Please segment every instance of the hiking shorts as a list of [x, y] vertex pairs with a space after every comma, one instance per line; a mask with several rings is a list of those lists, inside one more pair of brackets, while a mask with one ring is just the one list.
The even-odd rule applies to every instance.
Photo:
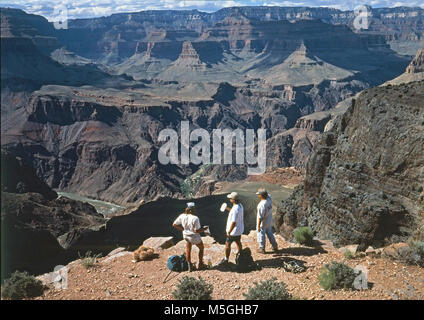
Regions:
[[201, 238], [200, 234], [195, 234], [191, 235], [184, 235], [183, 239], [190, 243], [194, 245], [197, 245], [201, 243], [202, 242], [202, 238]]
[[235, 242], [240, 242], [241, 238], [241, 235], [237, 236], [232, 236], [228, 237], [227, 235], [226, 239], [226, 243], [232, 244], [230, 243]]

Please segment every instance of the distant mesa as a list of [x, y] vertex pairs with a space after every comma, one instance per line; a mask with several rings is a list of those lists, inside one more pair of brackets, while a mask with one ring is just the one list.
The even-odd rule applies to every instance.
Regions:
[[182, 48], [181, 53], [178, 58], [173, 64], [172, 66], [176, 67], [180, 66], [182, 67], [186, 67], [192, 70], [199, 71], [204, 71], [206, 68], [206, 64], [201, 61], [199, 55], [195, 49], [194, 48], [191, 42], [187, 41], [186, 40], [183, 44]]

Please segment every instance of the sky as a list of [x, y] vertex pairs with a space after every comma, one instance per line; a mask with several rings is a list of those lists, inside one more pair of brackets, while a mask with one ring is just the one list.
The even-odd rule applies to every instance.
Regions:
[[401, 6], [420, 7], [424, 8], [424, 4], [423, 0], [330, 0], [293, 0], [289, 1], [269, 0], [187, 0], [184, 1], [180, 0], [64, 0], [60, 1], [44, 0], [0, 0], [0, 7], [12, 7], [22, 9], [29, 13], [41, 15], [52, 21], [60, 10], [66, 5], [69, 19], [106, 16], [116, 13], [127, 12], [133, 12], [145, 10], [154, 10], [167, 9], [169, 10], [196, 9], [207, 12], [212, 12], [225, 7], [244, 6], [306, 6], [315, 7], [320, 6], [331, 7], [344, 10], [353, 9], [358, 6], [365, 4], [375, 7], [392, 7]]

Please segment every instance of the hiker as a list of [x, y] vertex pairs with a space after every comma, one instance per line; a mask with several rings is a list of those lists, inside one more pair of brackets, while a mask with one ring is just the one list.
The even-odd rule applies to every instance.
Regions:
[[203, 261], [204, 249], [204, 245], [200, 234], [208, 228], [206, 227], [201, 227], [199, 218], [194, 215], [195, 211], [195, 202], [189, 202], [186, 207], [185, 212], [178, 216], [178, 218], [173, 222], [173, 227], [183, 232], [183, 237], [186, 242], [186, 257], [188, 265], [188, 271], [190, 272], [194, 270], [194, 266], [191, 262], [191, 253], [192, 245], [196, 245], [199, 249], [199, 259], [198, 268], [199, 270], [207, 268]]
[[237, 192], [233, 192], [229, 194], [228, 193], [227, 197], [233, 205], [231, 208], [227, 207], [226, 210], [229, 211], [226, 228], [225, 254], [225, 256], [219, 265], [227, 265], [229, 258], [231, 250], [231, 246], [232, 242], [236, 242], [238, 249], [239, 254], [242, 250], [241, 236], [244, 231], [244, 212], [239, 196]]
[[270, 196], [266, 190], [260, 187], [256, 193], [260, 201], [257, 207], [257, 239], [259, 246], [257, 253], [265, 253], [266, 238], [267, 236], [272, 246], [274, 252], [278, 251], [278, 245], [273, 234], [272, 225], [272, 200]]

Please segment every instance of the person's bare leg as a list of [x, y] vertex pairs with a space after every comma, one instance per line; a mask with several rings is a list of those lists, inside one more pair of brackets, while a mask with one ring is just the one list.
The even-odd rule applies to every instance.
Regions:
[[241, 241], [236, 241], [236, 242], [238, 249], [238, 253], [241, 253], [242, 249], [242, 245]]
[[230, 255], [231, 249], [231, 244], [227, 242], [226, 241], [225, 251], [225, 255], [227, 260], [228, 260]]
[[203, 264], [204, 249], [204, 245], [202, 241], [201, 243], [200, 243], [196, 245], [199, 249], [199, 264]]
[[191, 254], [192, 244], [190, 242], [186, 241], [186, 258], [188, 263], [191, 263]]

